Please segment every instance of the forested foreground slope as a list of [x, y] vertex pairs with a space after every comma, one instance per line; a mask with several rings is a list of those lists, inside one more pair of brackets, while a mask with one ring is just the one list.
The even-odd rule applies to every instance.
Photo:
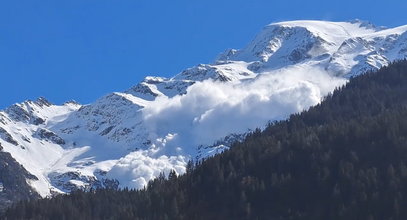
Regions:
[[407, 219], [407, 138], [407, 61], [400, 61], [380, 70], [351, 79], [345, 87], [338, 89], [321, 103], [305, 112], [291, 116], [288, 120], [269, 124], [264, 131], [257, 130], [247, 137], [244, 142], [235, 144], [231, 149], [219, 155], [193, 165], [189, 164], [187, 174], [178, 177], [172, 172], [167, 179], [162, 176], [151, 182], [145, 190], [101, 190], [90, 192], [75, 192], [70, 195], [61, 195], [54, 198], [18, 203], [6, 212], [3, 218], [10, 219], [379, 219]]

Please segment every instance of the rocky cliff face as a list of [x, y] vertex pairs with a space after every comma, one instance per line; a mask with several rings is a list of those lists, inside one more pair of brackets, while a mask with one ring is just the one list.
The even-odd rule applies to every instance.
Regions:
[[[30, 181], [34, 181], [39, 180], [35, 176], [31, 174], [23, 167], [12, 157], [10, 153], [0, 152], [0, 213], [13, 202], [21, 200], [40, 198], [39, 194], [33, 190], [29, 183]], [[2, 149], [1, 144], [0, 149]]]

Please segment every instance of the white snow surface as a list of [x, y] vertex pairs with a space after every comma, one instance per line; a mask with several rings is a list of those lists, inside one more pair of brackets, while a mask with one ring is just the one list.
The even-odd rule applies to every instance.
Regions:
[[231, 49], [221, 54], [213, 64], [201, 64], [183, 71], [172, 78], [146, 77], [144, 81], [125, 91], [109, 94], [88, 105], [82, 105], [72, 102], [60, 106], [51, 104], [42, 98], [14, 105], [0, 112], [0, 143], [27, 171], [39, 178], [28, 182], [41, 196], [50, 196], [56, 193], [65, 193], [76, 188], [87, 189], [108, 186], [107, 180], [117, 180], [120, 187], [141, 188], [163, 171], [166, 175], [173, 169], [179, 174], [184, 173], [187, 162], [216, 154], [230, 147], [230, 137], [240, 137], [251, 130], [266, 125], [268, 121], [286, 119], [290, 114], [302, 111], [320, 102], [325, 95], [347, 82], [348, 78], [387, 65], [392, 61], [407, 58], [407, 26], [392, 28], [377, 27], [367, 22], [357, 20], [350, 22], [302, 21], [279, 22], [268, 25], [242, 50]]

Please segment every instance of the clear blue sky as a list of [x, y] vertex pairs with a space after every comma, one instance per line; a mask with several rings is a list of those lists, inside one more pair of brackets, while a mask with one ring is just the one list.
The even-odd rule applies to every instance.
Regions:
[[44, 0], [36, 1], [30, 0], [0, 1], [0, 108], [28, 99], [35, 99], [41, 95], [58, 104], [73, 99], [83, 103], [89, 103], [101, 96], [113, 91], [122, 91], [139, 82], [147, 75], [172, 76], [184, 69], [200, 63], [209, 63], [221, 52], [228, 48], [240, 48], [246, 45], [263, 26], [269, 23], [283, 20], [306, 19], [319, 19], [340, 21], [358, 18], [389, 27], [407, 24], [407, 0], [366, 1], [289, 0], [159, 0], [72, 0], [66, 1]]

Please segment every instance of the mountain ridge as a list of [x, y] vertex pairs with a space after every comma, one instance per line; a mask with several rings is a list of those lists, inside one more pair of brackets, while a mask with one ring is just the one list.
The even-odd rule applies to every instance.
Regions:
[[388, 65], [392, 61], [407, 57], [407, 26], [386, 29], [362, 22], [291, 21], [269, 24], [242, 50], [228, 50], [219, 56], [213, 64], [201, 64], [185, 70], [171, 78], [147, 77], [141, 82], [123, 92], [110, 93], [87, 105], [70, 102], [60, 106], [54, 105], [42, 98], [14, 105], [0, 112], [0, 143], [6, 151], [31, 174], [37, 177], [37, 181], [28, 181], [29, 185], [43, 197], [68, 192], [76, 188], [87, 189], [102, 187], [120, 187], [141, 188], [162, 172], [167, 173], [174, 169], [178, 174], [184, 173], [189, 159], [199, 160], [228, 149], [233, 140], [240, 140], [249, 130], [264, 126], [271, 120], [283, 120], [292, 113], [299, 112], [319, 103], [323, 97], [337, 87], [346, 83], [348, 78]]
[[15, 219], [52, 219], [56, 217], [70, 219], [339, 219], [406, 219], [407, 211], [403, 208], [407, 203], [407, 116], [407, 60], [403, 60], [369, 73], [352, 78], [348, 84], [337, 89], [320, 103], [303, 112], [291, 115], [288, 119], [268, 124], [264, 130], [257, 129], [249, 134], [242, 142], [234, 144], [229, 150], [210, 158], [195, 163], [188, 163], [186, 175], [178, 175], [171, 171], [168, 176], [162, 175], [152, 181], [143, 190], [108, 190], [102, 189], [89, 192], [77, 191], [69, 195], [60, 195], [53, 198], [17, 203], [5, 213], [4, 218]]

